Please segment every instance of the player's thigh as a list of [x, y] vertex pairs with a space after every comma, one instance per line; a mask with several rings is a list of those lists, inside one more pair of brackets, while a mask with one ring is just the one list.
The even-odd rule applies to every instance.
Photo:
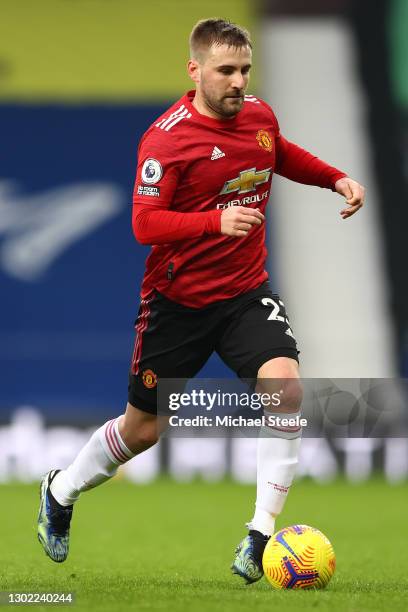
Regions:
[[[188, 308], [175, 303], [157, 293], [148, 301], [142, 301], [135, 327], [136, 331], [136, 339], [129, 376], [128, 403], [150, 414], [157, 414], [157, 384], [160, 379], [188, 379], [194, 377], [203, 366], [211, 354], [215, 340], [215, 328], [207, 311]], [[172, 382], [173, 390], [183, 391], [184, 385]]]
[[[268, 365], [267, 369], [269, 373], [284, 373], [283, 364], [298, 363], [298, 353], [297, 344], [291, 328], [285, 306], [279, 295], [271, 292], [269, 284], [266, 283], [259, 288], [243, 296], [237, 303], [238, 307], [230, 311], [225, 319], [223, 331], [217, 346], [217, 351], [228, 366], [236, 372], [240, 378], [256, 379], [261, 368], [266, 372], [266, 364], [276, 363], [276, 367]], [[280, 358], [284, 358], [290, 361], [286, 361], [274, 361]], [[284, 371], [289, 371], [288, 366]], [[277, 365], [281, 365], [279, 371]]]

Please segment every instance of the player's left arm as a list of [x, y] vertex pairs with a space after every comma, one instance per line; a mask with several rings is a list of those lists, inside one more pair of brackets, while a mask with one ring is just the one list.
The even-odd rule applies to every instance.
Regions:
[[332, 166], [294, 143], [289, 141], [278, 131], [275, 141], [276, 147], [276, 154], [275, 173], [297, 182], [330, 189], [345, 197], [347, 205], [340, 213], [343, 219], [350, 217], [363, 206], [365, 192], [364, 187], [340, 170]]
[[365, 192], [365, 188], [356, 181], [346, 176], [336, 181], [335, 186], [334, 184], [335, 191], [344, 197], [348, 206], [339, 212], [343, 219], [347, 219], [358, 211], [364, 205]]

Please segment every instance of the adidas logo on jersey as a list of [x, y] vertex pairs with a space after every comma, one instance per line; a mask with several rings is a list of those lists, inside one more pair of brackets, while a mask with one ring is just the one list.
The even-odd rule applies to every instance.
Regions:
[[225, 156], [225, 153], [221, 151], [218, 147], [214, 146], [211, 156], [211, 160], [215, 160]]

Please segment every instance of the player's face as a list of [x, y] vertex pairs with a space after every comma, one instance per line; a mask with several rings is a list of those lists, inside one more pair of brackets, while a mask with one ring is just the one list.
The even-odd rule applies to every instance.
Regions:
[[197, 92], [205, 106], [217, 116], [224, 118], [230, 118], [236, 115], [242, 108], [244, 101], [244, 95], [248, 85], [252, 56], [250, 47], [233, 48], [227, 45], [213, 45], [205, 55], [197, 67], [196, 78]]

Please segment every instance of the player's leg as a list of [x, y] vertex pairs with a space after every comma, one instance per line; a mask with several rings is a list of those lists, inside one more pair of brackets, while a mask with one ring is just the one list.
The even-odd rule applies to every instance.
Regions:
[[[156, 410], [156, 378], [150, 383], [139, 369], [140, 361], [153, 350], [160, 355], [158, 334], [153, 331], [159, 325], [152, 325], [151, 320], [160, 320], [154, 294], [148, 299], [142, 300], [135, 326], [136, 331], [135, 348], [133, 353], [128, 394], [128, 403], [125, 414], [109, 421], [97, 429], [69, 467], [64, 470], [51, 470], [42, 480], [40, 490], [40, 508], [38, 520], [38, 537], [47, 555], [56, 562], [63, 562], [68, 555], [69, 543], [69, 531], [73, 507], [81, 492], [96, 487], [114, 476], [119, 466], [149, 447], [156, 441], [158, 432]], [[134, 385], [131, 381], [137, 377], [148, 385], [140, 384], [139, 393], [135, 393]]]
[[258, 439], [257, 460], [257, 493], [255, 513], [250, 523], [251, 528], [260, 532], [267, 536], [271, 536], [275, 530], [275, 520], [282, 510], [297, 467], [301, 435], [301, 426], [284, 427], [280, 424], [274, 425], [281, 416], [294, 419], [300, 415], [300, 411], [302, 399], [302, 390], [297, 361], [284, 357], [269, 360], [259, 368], [257, 390], [270, 396], [279, 392], [280, 405], [265, 407], [265, 416], [270, 418], [271, 424], [261, 428]]
[[[227, 309], [229, 323], [220, 341], [218, 351], [223, 359], [242, 378], [249, 378], [256, 381], [256, 390], [271, 395], [282, 390], [280, 405], [269, 409], [272, 416], [283, 412], [292, 416], [298, 415], [302, 398], [302, 391], [299, 379], [296, 342], [289, 324], [284, 306], [278, 295], [271, 293], [267, 283], [241, 297]], [[232, 569], [249, 583], [259, 580], [263, 575], [262, 556], [265, 545], [274, 531], [275, 518], [281, 511], [296, 468], [300, 436], [300, 428], [263, 427], [260, 432], [258, 441], [257, 482], [257, 496], [255, 513], [252, 520], [248, 523], [249, 533], [238, 546]]]
[[157, 416], [157, 378], [191, 378], [199, 371], [212, 352], [214, 332], [208, 319], [208, 313], [187, 308], [172, 302], [156, 292], [148, 299], [142, 301], [136, 325], [136, 340], [129, 377], [128, 402], [125, 414], [109, 421], [98, 429], [66, 470], [53, 470], [46, 475], [41, 484], [40, 495], [41, 499], [38, 523], [38, 536], [46, 554], [59, 563], [67, 558], [69, 544], [69, 529], [73, 506], [81, 492], [96, 487], [114, 476], [119, 466], [156, 443], [168, 420], [166, 416]]
[[[257, 448], [257, 492], [254, 516], [247, 525], [249, 532], [237, 549], [232, 568], [233, 572], [243, 577], [248, 583], [258, 581], [263, 575], [262, 558], [265, 546], [275, 530], [275, 520], [282, 510], [297, 467], [301, 431], [299, 427], [283, 427], [263, 426], [259, 433]], [[292, 418], [299, 415], [302, 398], [302, 391], [299, 378], [297, 361], [289, 358], [282, 357], [270, 360], [259, 368], [257, 390], [270, 396], [279, 392], [282, 399], [281, 404], [265, 410], [265, 416], [275, 417], [270, 422], [276, 422], [276, 418], [283, 415]]]
[[67, 469], [59, 472], [52, 481], [50, 489], [54, 497], [61, 505], [66, 506], [73, 504], [78, 498], [81, 492], [88, 490], [97, 486], [108, 480], [116, 474], [118, 467], [152, 446], [158, 441], [160, 434], [167, 425], [167, 419], [144, 411], [128, 403], [126, 409], [125, 414], [107, 422], [94, 432], [90, 439]]
[[161, 432], [166, 427], [166, 419], [140, 410], [128, 403], [125, 414], [109, 421], [97, 429], [70, 465], [64, 470], [51, 470], [42, 480], [40, 490], [40, 507], [38, 523], [38, 537], [47, 555], [56, 562], [64, 562], [69, 551], [69, 532], [74, 502], [78, 500], [80, 494], [105, 482], [116, 474], [118, 467], [156, 443]]

